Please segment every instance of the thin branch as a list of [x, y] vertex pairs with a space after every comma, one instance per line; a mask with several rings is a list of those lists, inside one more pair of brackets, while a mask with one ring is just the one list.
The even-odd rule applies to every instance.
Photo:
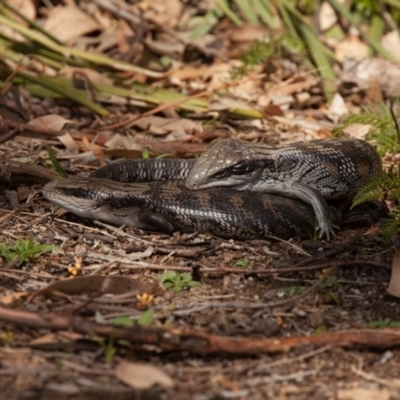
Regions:
[[90, 336], [97, 335], [104, 337], [127, 340], [136, 345], [152, 345], [162, 350], [188, 353], [200, 355], [250, 355], [279, 353], [288, 351], [299, 346], [310, 345], [314, 346], [351, 347], [358, 346], [366, 348], [374, 348], [387, 349], [400, 345], [400, 331], [393, 329], [376, 330], [372, 329], [360, 329], [319, 334], [303, 337], [304, 336], [262, 338], [224, 337], [200, 332], [173, 328], [169, 329], [154, 327], [135, 326], [131, 327], [121, 327], [107, 326], [89, 322], [79, 317], [66, 317], [54, 314], [41, 314], [25, 311], [13, 310], [0, 306], [0, 320], [24, 326], [55, 331], [70, 331], [85, 334]]

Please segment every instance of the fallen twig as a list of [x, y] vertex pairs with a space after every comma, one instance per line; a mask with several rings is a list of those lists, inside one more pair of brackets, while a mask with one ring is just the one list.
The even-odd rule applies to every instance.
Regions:
[[240, 338], [224, 337], [201, 332], [178, 329], [168, 329], [156, 327], [150, 327], [136, 326], [127, 328], [101, 325], [91, 322], [79, 317], [66, 317], [53, 314], [38, 314], [33, 312], [13, 310], [0, 306], [0, 320], [10, 322], [19, 325], [42, 329], [49, 329], [54, 331], [65, 330], [91, 335], [95, 334], [100, 336], [127, 340], [136, 345], [153, 345], [162, 350], [166, 351], [187, 352], [200, 355], [241, 355], [268, 354], [285, 352], [301, 345], [348, 347], [353, 346], [358, 346], [383, 349], [395, 347], [400, 345], [400, 329], [395, 329], [373, 330], [374, 329], [352, 330], [317, 334], [305, 337], [301, 336], [265, 338]]

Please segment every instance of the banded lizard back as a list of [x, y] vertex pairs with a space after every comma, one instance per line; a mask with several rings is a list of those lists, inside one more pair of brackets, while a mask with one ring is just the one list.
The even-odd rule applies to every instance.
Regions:
[[273, 193], [298, 198], [312, 205], [317, 219], [320, 236], [325, 234], [328, 238], [334, 234], [332, 223], [329, 216], [329, 209], [325, 199], [343, 198], [352, 196], [365, 182], [379, 174], [382, 168], [381, 159], [373, 146], [363, 140], [355, 139], [337, 139], [308, 141], [276, 146], [247, 142], [231, 139], [222, 139], [214, 144], [201, 155], [191, 170], [186, 180], [186, 186], [193, 190], [219, 186], [228, 186], [237, 190], [246, 190]]

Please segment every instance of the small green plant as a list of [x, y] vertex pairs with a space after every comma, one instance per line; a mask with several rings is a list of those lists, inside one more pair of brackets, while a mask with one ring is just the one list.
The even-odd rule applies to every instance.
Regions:
[[327, 332], [328, 330], [327, 326], [323, 325], [322, 325], [318, 327], [317, 327], [314, 332], [315, 334], [319, 334]]
[[14, 336], [14, 332], [10, 331], [5, 331], [1, 333], [0, 334], [0, 340], [1, 340], [6, 344], [12, 344], [15, 338]]
[[145, 159], [149, 159], [150, 157], [150, 153], [148, 148], [145, 148], [142, 152], [142, 158]]
[[134, 325], [134, 321], [128, 316], [118, 316], [120, 317], [116, 317], [112, 320], [112, 324], [113, 326], [126, 327], [131, 327]]
[[[142, 152], [142, 159], [150, 159], [150, 152], [148, 148], [145, 148]], [[172, 155], [172, 153], [164, 153], [166, 154], [161, 154], [155, 157], [157, 159], [162, 159], [164, 158]]]
[[278, 38], [273, 38], [268, 41], [254, 41], [241, 57], [242, 65], [233, 69], [231, 76], [232, 79], [237, 79], [246, 76], [252, 68], [265, 62], [270, 57], [274, 55], [280, 55], [289, 49], [300, 52], [304, 47], [304, 45], [299, 43], [301, 41], [288, 34]]
[[333, 275], [331, 275], [319, 285], [321, 289], [332, 288], [338, 289], [342, 287], [342, 286], [339, 282], [337, 276]]
[[[400, 118], [400, 111], [395, 114], [393, 106], [380, 105], [379, 107], [365, 107], [362, 114], [353, 115], [346, 119], [342, 125], [337, 128], [336, 134], [351, 124], [358, 123], [367, 124], [372, 126], [367, 137], [378, 145], [378, 150], [381, 155], [388, 153], [396, 154], [400, 152], [400, 129], [398, 121]], [[353, 201], [354, 206], [367, 202], [381, 198], [385, 196], [390, 200], [397, 200], [400, 196], [400, 167], [395, 171], [383, 172], [378, 176], [366, 183], [357, 193]], [[387, 241], [400, 227], [400, 207], [395, 207], [391, 212], [390, 219], [386, 219], [381, 226], [384, 235]], [[400, 108], [400, 103], [398, 100], [395, 105], [398, 111]]]
[[400, 327], [400, 321], [393, 321], [388, 317], [386, 317], [386, 318], [368, 323], [368, 327], [372, 328], [381, 329], [387, 328], [390, 327], [396, 327], [396, 328]]
[[61, 165], [57, 159], [56, 156], [50, 147], [46, 145], [46, 150], [49, 156], [51, 162], [56, 172], [63, 178], [68, 178], [69, 175], [68, 174]]
[[[320, 284], [320, 288], [323, 289], [339, 289], [343, 286], [339, 283], [337, 276], [333, 275], [331, 275]], [[339, 306], [342, 304], [340, 298], [334, 291], [330, 290], [328, 292], [329, 296], [336, 305]]]
[[[359, 123], [372, 126], [367, 136], [367, 138], [371, 140], [377, 144], [379, 153], [383, 155], [387, 153], [398, 153], [400, 150], [400, 144], [398, 134], [398, 130], [396, 119], [399, 119], [399, 115], [395, 116], [391, 108], [383, 104], [377, 107], [365, 106], [359, 114], [350, 115], [333, 133], [338, 137], [344, 129], [352, 124]], [[399, 110], [400, 104], [399, 100], [395, 105]]]
[[194, 287], [201, 286], [201, 282], [193, 281], [191, 273], [182, 273], [180, 274], [175, 271], [168, 271], [164, 273], [155, 277], [156, 280], [162, 283], [163, 287], [167, 289], [172, 289], [176, 293], [181, 291], [187, 287]]
[[240, 268], [245, 269], [249, 266], [250, 261], [246, 255], [243, 259], [239, 260], [235, 263], [235, 267], [236, 267]]
[[57, 249], [57, 246], [46, 244], [35, 244], [33, 237], [31, 237], [25, 240], [16, 240], [14, 244], [8, 244], [4, 243], [0, 245], [0, 254], [8, 263], [18, 257], [19, 261], [18, 266], [22, 265], [26, 261], [31, 261], [41, 255], [42, 253], [56, 249]]
[[289, 297], [296, 295], [299, 295], [303, 293], [307, 288], [304, 286], [293, 286], [288, 288], [285, 290], [285, 294], [288, 298]]
[[[392, 172], [387, 173], [383, 173], [375, 179], [373, 179], [361, 188], [353, 200], [353, 205], [358, 205], [370, 201], [381, 198], [385, 195], [387, 199], [395, 201], [400, 197], [400, 176]], [[384, 235], [387, 240], [396, 232], [397, 232], [400, 226], [400, 208], [396, 207], [391, 210], [390, 215], [391, 219], [385, 219], [381, 226]]]
[[102, 341], [99, 342], [104, 352], [105, 358], [107, 363], [111, 363], [117, 351], [117, 349], [114, 342], [114, 337], [112, 336], [110, 336], [107, 341], [108, 342]]
[[154, 310], [150, 308], [149, 310], [144, 311], [140, 317], [137, 322], [139, 325], [146, 326], [150, 325], [154, 320]]

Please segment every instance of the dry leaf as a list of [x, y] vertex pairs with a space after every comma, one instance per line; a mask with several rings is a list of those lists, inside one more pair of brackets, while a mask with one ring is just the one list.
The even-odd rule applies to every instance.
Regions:
[[79, 146], [77, 143], [69, 133], [67, 133], [65, 134], [57, 137], [57, 138], [68, 150], [72, 152], [76, 152], [79, 150]]
[[29, 121], [28, 125], [30, 125], [34, 126], [48, 130], [61, 131], [64, 126], [69, 123], [73, 124], [77, 124], [77, 122], [72, 120], [65, 119], [64, 117], [58, 115], [52, 114], [48, 114], [50, 115], [45, 115]]
[[[33, 0], [8, 0], [7, 3], [9, 4], [23, 15], [31, 20], [35, 20], [36, 18], [36, 7]], [[22, 23], [26, 24], [25, 22]]]
[[400, 297], [400, 251], [396, 249], [395, 248], [395, 253], [393, 258], [392, 265], [391, 276], [389, 286], [387, 290], [387, 292], [391, 295], [396, 297]]
[[366, 138], [365, 137], [372, 127], [372, 126], [368, 124], [355, 123], [350, 125], [344, 129], [343, 130], [344, 133], [353, 138], [362, 139]]
[[93, 84], [97, 83], [112, 86], [114, 82], [108, 77], [104, 74], [98, 72], [93, 69], [87, 68], [81, 68], [73, 67], [66, 65], [64, 65], [59, 72], [59, 75], [68, 78], [73, 78], [77, 75], [83, 77]]
[[257, 40], [261, 41], [268, 37], [269, 31], [266, 27], [259, 26], [248, 24], [244, 24], [243, 26], [237, 27], [233, 30], [230, 38], [232, 42], [241, 43], [253, 43]]
[[319, 12], [318, 18], [319, 22], [319, 26], [320, 28], [323, 32], [329, 29], [335, 25], [337, 21], [338, 17], [336, 12], [332, 7], [327, 1], [324, 1], [321, 6]]
[[332, 100], [329, 108], [327, 112], [327, 115], [336, 125], [342, 117], [348, 114], [348, 110], [344, 100], [342, 96], [338, 93], [335, 93], [335, 94]]
[[389, 400], [391, 397], [387, 388], [383, 388], [382, 390], [375, 390], [368, 388], [364, 388], [358, 387], [360, 388], [347, 389], [339, 390], [336, 398], [339, 400]]
[[336, 56], [339, 61], [343, 61], [350, 56], [359, 58], [359, 59], [367, 57], [369, 53], [369, 49], [367, 44], [363, 43], [358, 36], [350, 36], [343, 39], [336, 44], [335, 45], [335, 52]]
[[151, 116], [142, 118], [132, 125], [139, 127], [144, 130], [146, 130], [146, 133], [156, 135], [165, 135], [173, 131], [175, 138], [179, 138], [193, 132], [202, 132], [203, 128], [201, 123], [187, 118], [165, 118], [157, 116]]
[[14, 303], [14, 302], [22, 297], [25, 297], [30, 293], [26, 292], [17, 292], [15, 293], [9, 294], [1, 297], [0, 299], [0, 303], [3, 304], [8, 305]]
[[68, 343], [76, 341], [82, 338], [84, 336], [79, 333], [68, 331], [60, 331], [58, 332], [52, 332], [40, 337], [33, 339], [29, 344], [29, 345], [43, 348], [43, 347], [47, 348], [54, 349], [54, 346], [58, 345], [61, 343]]
[[140, 389], [142, 390], [150, 388], [154, 385], [157, 384], [163, 387], [170, 388], [174, 386], [173, 380], [160, 369], [151, 365], [142, 363], [134, 363], [126, 361], [122, 361], [115, 369], [115, 374], [122, 382], [135, 389]]
[[180, 81], [191, 80], [204, 76], [206, 72], [208, 72], [209, 67], [194, 67], [190, 65], [183, 65], [179, 68], [175, 69], [173, 69], [169, 75], [169, 78], [172, 83], [180, 84]]
[[121, 294], [129, 292], [136, 294], [144, 293], [153, 294], [156, 288], [156, 285], [138, 280], [120, 276], [89, 275], [91, 276], [75, 277], [77, 278], [66, 279], [56, 282], [39, 291], [39, 293], [46, 292], [51, 292], [55, 291], [67, 294], [73, 294], [83, 292], [96, 292], [112, 294]]
[[358, 57], [351, 56], [346, 58], [343, 63], [343, 70], [339, 80], [339, 83], [344, 87], [354, 85], [360, 90], [368, 90], [374, 82], [378, 82], [385, 95], [389, 97], [396, 97], [400, 96], [400, 64], [394, 63], [383, 59], [375, 58], [368, 58], [360, 60]]
[[175, 27], [179, 21], [182, 13], [182, 2], [179, 0], [142, 0], [138, 5], [145, 14], [145, 18], [148, 18], [154, 21], [161, 26], [167, 26], [171, 28]]
[[100, 27], [95, 20], [83, 12], [77, 7], [71, 4], [64, 6], [59, 5], [54, 8], [52, 8], [44, 25], [44, 29], [62, 41], [71, 44], [75, 39], [92, 32], [96, 30], [100, 30]]
[[391, 53], [394, 58], [398, 61], [400, 61], [400, 41], [399, 32], [398, 30], [394, 30], [384, 35], [381, 39], [381, 43], [384, 48], [389, 52]]

